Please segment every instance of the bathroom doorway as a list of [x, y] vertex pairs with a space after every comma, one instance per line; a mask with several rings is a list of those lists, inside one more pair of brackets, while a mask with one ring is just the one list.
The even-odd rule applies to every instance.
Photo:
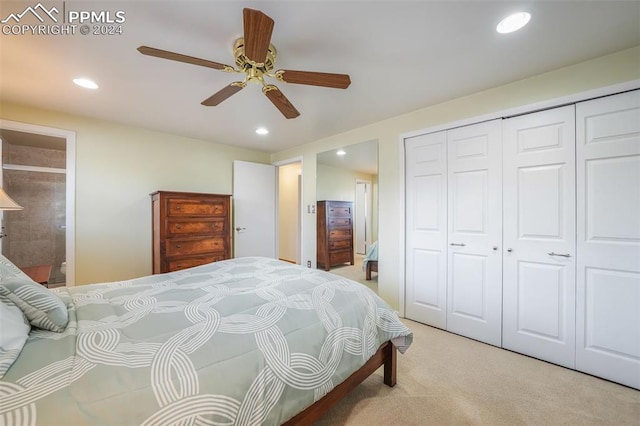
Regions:
[[15, 129], [3, 122], [0, 131], [2, 160], [1, 187], [24, 209], [17, 211], [5, 211], [2, 215], [2, 237], [0, 241], [2, 254], [36, 280], [51, 287], [69, 285], [73, 285], [73, 274], [68, 274], [67, 260], [69, 235], [68, 236], [69, 189], [67, 172], [69, 139], [62, 130], [60, 136], [36, 133]]

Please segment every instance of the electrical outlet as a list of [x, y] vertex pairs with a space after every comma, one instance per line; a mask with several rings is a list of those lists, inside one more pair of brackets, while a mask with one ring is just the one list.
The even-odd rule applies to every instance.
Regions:
[[311, 262], [309, 259], [307, 262], [307, 267], [310, 268], [311, 268]]

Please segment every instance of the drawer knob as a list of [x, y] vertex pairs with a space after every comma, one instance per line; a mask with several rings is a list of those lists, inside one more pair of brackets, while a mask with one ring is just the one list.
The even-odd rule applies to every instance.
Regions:
[[181, 244], [177, 244], [176, 246], [177, 248], [181, 248]]
[[182, 228], [181, 225], [177, 225], [176, 228], [177, 229], [181, 229]]

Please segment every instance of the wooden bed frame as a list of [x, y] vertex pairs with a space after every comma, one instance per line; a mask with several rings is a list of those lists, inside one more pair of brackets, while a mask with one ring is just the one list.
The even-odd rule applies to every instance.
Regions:
[[397, 350], [391, 341], [382, 344], [378, 350], [361, 368], [315, 403], [283, 424], [287, 426], [298, 425], [309, 425], [316, 421], [330, 409], [339, 402], [352, 390], [377, 370], [380, 366], [384, 365], [384, 384], [392, 387], [396, 385], [397, 355]]
[[371, 280], [371, 273], [372, 271], [377, 273], [378, 271], [378, 261], [370, 260], [371, 261], [367, 261], [366, 268], [366, 280]]

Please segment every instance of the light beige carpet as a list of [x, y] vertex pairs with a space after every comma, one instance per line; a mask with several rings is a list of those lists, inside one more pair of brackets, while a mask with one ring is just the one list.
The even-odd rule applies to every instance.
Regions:
[[371, 276], [372, 280], [366, 280], [366, 275], [363, 269], [363, 263], [364, 255], [360, 255], [356, 254], [354, 257], [354, 265], [347, 264], [349, 263], [333, 266], [330, 270], [330, 272], [350, 279], [366, 285], [377, 293], [378, 287], [378, 275], [376, 272], [372, 272]]
[[393, 389], [382, 384], [382, 368], [377, 371], [323, 417], [318, 425], [636, 425], [640, 425], [640, 391], [495, 347], [408, 320], [402, 320], [414, 333], [414, 342], [405, 355], [398, 355], [398, 383]]
[[[405, 355], [399, 355], [397, 384], [393, 389], [382, 384], [382, 368], [371, 376], [321, 419], [318, 425], [631, 425], [640, 426], [640, 391], [469, 339], [408, 320], [403, 320], [414, 333], [414, 342]], [[331, 269], [336, 274], [351, 268], [357, 273], [354, 267]], [[362, 281], [365, 275], [360, 268]]]

